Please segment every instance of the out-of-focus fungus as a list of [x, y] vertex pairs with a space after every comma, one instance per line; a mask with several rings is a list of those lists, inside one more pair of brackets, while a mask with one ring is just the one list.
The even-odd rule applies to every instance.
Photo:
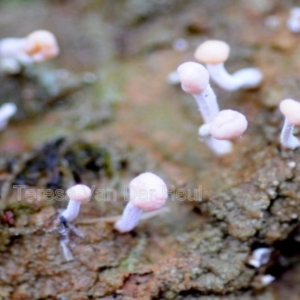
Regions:
[[195, 59], [205, 65], [212, 79], [222, 88], [229, 91], [234, 91], [240, 89], [249, 89], [257, 87], [261, 83], [262, 79], [262, 75], [261, 71], [256, 68], [245, 68], [235, 72], [236, 73], [230, 74], [228, 73], [224, 66], [224, 62], [228, 59], [230, 48], [228, 44], [223, 41], [215, 40], [209, 40], [199, 45], [195, 52]]
[[17, 111], [17, 106], [13, 103], [4, 103], [0, 108], [0, 130], [2, 130], [6, 127], [9, 120]]
[[293, 7], [290, 11], [289, 17], [286, 23], [288, 30], [294, 33], [299, 33], [300, 31], [300, 7]]
[[300, 140], [293, 135], [294, 126], [299, 126], [300, 124], [300, 103], [294, 100], [290, 99], [286, 99], [282, 101], [281, 102], [279, 108], [282, 113], [285, 117], [284, 124], [281, 132], [280, 139], [281, 144], [284, 148], [295, 149], [299, 147], [300, 145]]
[[[38, 30], [23, 38], [5, 38], [0, 41], [0, 56], [1, 60], [14, 60], [23, 65], [28, 65], [32, 63], [38, 62], [42, 62], [56, 57], [59, 53], [59, 49], [56, 38], [51, 32], [44, 30]], [[4, 65], [12, 66], [12, 62], [4, 63]]]
[[252, 252], [250, 257], [248, 261], [248, 264], [256, 268], [258, 268], [268, 263], [270, 259], [272, 251], [272, 249], [268, 248], [257, 248]]

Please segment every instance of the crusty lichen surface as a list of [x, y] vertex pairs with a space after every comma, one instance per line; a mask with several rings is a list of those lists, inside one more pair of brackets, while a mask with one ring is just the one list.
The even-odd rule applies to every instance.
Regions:
[[[2, 3], [0, 18], [5, 26], [1, 30], [3, 36], [22, 36], [36, 27], [48, 28], [56, 34], [62, 50], [61, 57], [52, 63], [54, 68], [63, 67], [75, 72], [94, 72], [99, 80], [92, 86], [42, 111], [38, 116], [13, 123], [1, 135], [0, 178], [1, 182], [0, 269], [0, 299], [142, 299], [265, 300], [284, 299], [299, 300], [299, 229], [300, 205], [299, 174], [300, 150], [292, 151], [281, 150], [278, 138], [283, 120], [276, 106], [285, 97], [300, 97], [297, 79], [300, 70], [298, 36], [288, 33], [284, 24], [289, 8], [289, 1], [188, 1], [159, 1], [147, 2], [132, 0], [120, 1], [120, 8], [112, 7], [109, 1], [77, 1], [27, 1], [16, 6], [16, 1]], [[250, 126], [244, 136], [235, 143], [233, 153], [217, 159], [204, 144], [198, 141], [197, 130], [201, 120], [194, 100], [177, 86], [169, 86], [166, 81], [167, 75], [181, 63], [192, 59], [195, 47], [209, 37], [227, 40], [233, 49], [227, 64], [230, 72], [249, 65], [261, 68], [265, 78], [261, 88], [251, 91], [228, 93], [214, 87], [219, 99], [220, 107], [235, 109], [247, 115]], [[70, 234], [70, 247], [75, 261], [65, 262], [59, 243], [61, 239], [54, 226], [59, 210], [67, 205], [65, 201], [52, 201], [42, 196], [27, 200], [23, 191], [20, 198], [13, 185], [27, 185], [27, 189], [65, 189], [77, 182], [105, 189], [116, 189], [117, 195], [109, 201], [97, 201], [95, 196], [89, 204], [83, 206], [75, 225], [86, 234], [83, 238]], [[155, 172], [165, 179], [172, 194], [168, 203], [169, 211], [144, 221], [131, 233], [121, 234], [115, 231], [108, 217], [120, 215], [125, 205], [126, 186], [133, 177], [144, 171]], [[247, 264], [251, 251], [260, 246], [271, 247], [273, 252], [270, 263], [257, 270]], [[172, 44], [176, 38], [185, 38], [190, 47], [183, 52], [174, 51]], [[265, 289], [260, 285], [263, 274], [273, 274], [277, 280]], [[265, 22], [269, 16], [275, 17], [279, 25], [276, 29], [266, 27]], [[199, 194], [183, 194], [196, 188]], [[15, 19], [22, 20], [24, 26], [14, 23]]]

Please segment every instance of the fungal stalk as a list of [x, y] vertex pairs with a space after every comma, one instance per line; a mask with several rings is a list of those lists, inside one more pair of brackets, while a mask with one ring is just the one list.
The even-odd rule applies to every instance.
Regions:
[[258, 87], [262, 80], [262, 74], [260, 70], [256, 68], [245, 68], [238, 71], [230, 75], [225, 68], [224, 63], [228, 58], [230, 50], [230, 48], [228, 44], [222, 41], [216, 40], [209, 40], [199, 45], [195, 52], [195, 59], [205, 65], [211, 77], [215, 82], [218, 85], [222, 88], [229, 91], [234, 91], [240, 89], [249, 89]]
[[233, 140], [240, 137], [244, 133], [247, 128], [248, 124], [247, 120], [244, 115], [236, 111], [232, 110], [221, 110], [217, 115], [211, 123], [205, 124], [200, 127], [198, 132], [201, 137], [206, 137], [210, 135], [218, 140]]
[[[209, 75], [206, 69], [201, 65], [197, 63], [193, 62], [187, 62], [180, 65], [177, 69], [183, 91], [192, 95], [196, 100], [198, 107], [203, 119], [205, 124], [210, 124], [213, 120], [219, 113], [219, 108], [216, 97], [209, 83]], [[218, 155], [223, 155], [231, 152], [232, 144], [228, 141], [219, 141], [211, 137], [205, 139], [206, 144], [210, 147], [213, 152]]]
[[126, 206], [124, 210], [121, 218], [114, 225], [115, 229], [122, 233], [128, 232], [134, 229], [138, 224], [143, 211], [147, 211], [147, 212], [159, 210], [161, 208], [165, 205], [168, 195], [166, 185], [162, 179], [153, 173], [148, 172], [142, 174], [135, 178], [130, 182], [129, 189], [129, 201]]
[[[59, 54], [59, 48], [55, 36], [51, 32], [44, 30], [38, 30], [23, 38], [5, 38], [0, 41], [0, 58], [3, 60], [8, 60], [12, 59], [25, 66], [33, 63], [46, 61], [55, 57]], [[13, 65], [9, 61], [9, 66]]]
[[282, 101], [281, 102], [279, 107], [281, 112], [285, 117], [284, 124], [281, 132], [280, 139], [281, 144], [284, 148], [293, 149], [293, 150], [299, 147], [300, 145], [300, 140], [293, 135], [293, 131], [295, 126], [299, 126], [300, 124], [300, 103], [294, 100], [290, 99], [286, 99]]

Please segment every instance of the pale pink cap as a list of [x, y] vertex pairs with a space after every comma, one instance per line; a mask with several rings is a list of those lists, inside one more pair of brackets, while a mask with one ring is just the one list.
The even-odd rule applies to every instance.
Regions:
[[187, 93], [195, 95], [202, 93], [205, 90], [209, 84], [209, 74], [207, 70], [200, 64], [193, 62], [187, 62], [180, 65], [177, 70], [181, 84], [183, 90]]
[[218, 40], [208, 40], [199, 45], [195, 52], [194, 56], [196, 60], [202, 63], [209, 64], [218, 64], [223, 63], [227, 60], [229, 55], [230, 49], [229, 45], [226, 42]]
[[66, 193], [67, 193], [67, 195], [70, 199], [71, 200], [82, 202], [87, 201], [89, 201], [92, 194], [91, 189], [87, 186], [82, 184], [78, 184], [68, 189]]
[[291, 124], [299, 126], [300, 124], [300, 103], [294, 100], [290, 99], [286, 99], [280, 102], [280, 110], [287, 120]]
[[217, 116], [215, 117], [211, 123], [210, 130], [210, 134], [215, 138], [221, 140], [229, 140], [234, 139], [240, 137], [244, 133], [247, 128], [248, 123], [244, 115], [236, 111], [232, 110], [224, 110], [219, 112]]
[[35, 60], [38, 61], [43, 61], [56, 57], [59, 53], [59, 49], [56, 38], [55, 37], [51, 32], [44, 30], [39, 30], [32, 33], [27, 36], [26, 41], [25, 52]]
[[162, 179], [153, 173], [148, 172], [141, 174], [130, 182], [129, 189], [129, 195], [131, 203], [136, 207], [146, 211], [151, 211], [159, 209], [165, 204], [168, 196], [167, 188], [166, 185]]

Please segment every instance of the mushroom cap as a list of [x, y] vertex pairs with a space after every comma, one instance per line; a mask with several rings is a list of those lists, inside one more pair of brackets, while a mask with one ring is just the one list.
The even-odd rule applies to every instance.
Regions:
[[290, 99], [286, 99], [282, 101], [281, 100], [280, 107], [279, 105], [280, 110], [285, 117], [289, 123], [299, 126], [300, 124], [300, 103], [294, 100]]
[[237, 138], [241, 136], [247, 128], [248, 123], [244, 115], [236, 111], [232, 110], [224, 110], [219, 112], [217, 116], [215, 117], [211, 123], [210, 130], [210, 134], [215, 138], [221, 140], [228, 140]]
[[218, 64], [223, 63], [227, 60], [229, 55], [230, 49], [229, 45], [226, 42], [218, 40], [208, 40], [199, 45], [195, 52], [194, 56], [196, 60], [202, 63], [209, 64]]
[[205, 67], [204, 67], [200, 64], [193, 62], [187, 62], [180, 65], [177, 70], [181, 84], [182, 89], [187, 93], [195, 95], [202, 93], [207, 87], [209, 84], [209, 74]]
[[151, 211], [159, 209], [164, 205], [167, 199], [168, 195], [167, 189], [166, 185], [162, 179], [153, 173], [147, 172], [148, 173], [143, 173], [138, 176], [131, 181], [129, 185], [129, 195], [131, 203], [135, 206], [143, 210], [147, 211]]
[[51, 32], [44, 30], [37, 30], [27, 36], [26, 41], [25, 51], [28, 55], [33, 57], [34, 60], [39, 61], [43, 61], [56, 57], [59, 53], [59, 49], [56, 38], [55, 37]]
[[81, 184], [77, 184], [67, 190], [67, 195], [71, 200], [83, 202], [85, 201], [89, 201], [92, 194], [91, 190], [88, 186]]

